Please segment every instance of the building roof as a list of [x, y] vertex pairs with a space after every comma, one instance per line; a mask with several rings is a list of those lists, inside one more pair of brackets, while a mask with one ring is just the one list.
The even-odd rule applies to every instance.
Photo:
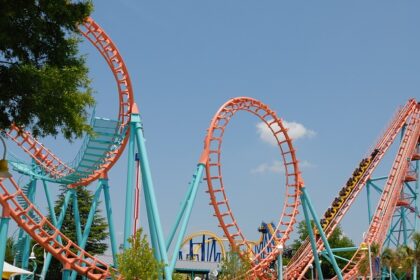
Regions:
[[211, 271], [219, 268], [219, 263], [217, 262], [210, 262], [194, 261], [182, 260], [178, 260], [176, 264], [175, 269], [177, 271], [188, 271], [199, 272], [203, 272], [207, 273]]

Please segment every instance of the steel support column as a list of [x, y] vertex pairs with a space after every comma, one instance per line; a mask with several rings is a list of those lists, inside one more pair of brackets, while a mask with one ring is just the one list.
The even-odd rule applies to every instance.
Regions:
[[151, 213], [155, 224], [155, 231], [157, 235], [158, 248], [154, 248], [159, 251], [162, 261], [165, 265], [164, 269], [165, 275], [165, 280], [172, 280], [172, 275], [167, 264], [168, 264], [168, 259], [164, 237], [159, 214], [156, 200], [154, 190], [149, 162], [141, 123], [139, 114], [132, 114], [132, 121], [134, 117], [137, 121], [135, 123], [136, 131], [136, 143], [140, 158], [142, 175], [143, 185], [145, 190], [148, 189], [148, 196], [145, 200], [149, 200]]
[[[64, 201], [60, 215], [57, 223], [58, 224], [54, 226], [59, 230], [61, 229], [62, 224], [64, 220], [67, 209], [70, 199], [73, 195], [74, 189], [68, 189], [65, 195]], [[42, 279], [46, 279], [46, 276], [52, 257], [51, 253], [48, 253], [44, 261], [43, 270], [42, 268], [41, 277]], [[59, 242], [61, 243], [60, 238]]]
[[117, 260], [118, 248], [115, 233], [115, 229], [112, 212], [111, 199], [109, 191], [108, 179], [100, 179], [101, 182], [103, 186], [104, 197], [108, 223], [110, 239], [112, 255], [113, 257], [113, 263], [114, 267], [117, 267]]
[[[329, 257], [330, 257], [332, 266], [333, 266], [335, 272], [337, 277], [339, 280], [343, 280], [343, 279], [340, 268], [338, 266], [330, 247], [327, 239], [321, 225], [320, 224], [319, 219], [313, 207], [309, 197], [306, 192], [306, 188], [302, 188], [301, 191], [301, 195], [302, 205], [308, 206], [307, 207], [310, 212], [314, 222], [320, 235], [325, 247]], [[314, 252], [315, 255], [318, 252]], [[310, 222], [309, 225], [307, 226], [310, 226]], [[307, 219], [306, 216], [305, 219]], [[307, 215], [306, 213], [305, 216]]]
[[123, 248], [125, 249], [129, 248], [129, 244], [128, 239], [132, 233], [133, 223], [132, 215], [133, 211], [134, 187], [134, 170], [135, 164], [134, 160], [135, 148], [135, 134], [136, 136], [135, 127], [135, 122], [139, 121], [139, 117], [134, 117], [137, 116], [132, 114], [130, 124], [130, 134], [128, 146], [128, 156], [127, 163], [128, 161], [127, 174], [126, 196], [125, 203], [125, 214], [124, 231], [124, 235]]
[[4, 266], [5, 256], [7, 244], [7, 239], [9, 224], [10, 219], [10, 215], [8, 211], [3, 208], [3, 211], [2, 216], [0, 220], [0, 275], [2, 275]]

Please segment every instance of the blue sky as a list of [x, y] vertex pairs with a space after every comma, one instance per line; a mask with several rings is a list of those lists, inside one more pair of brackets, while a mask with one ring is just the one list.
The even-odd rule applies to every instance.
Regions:
[[[206, 130], [213, 115], [221, 105], [230, 98], [238, 96], [250, 96], [268, 104], [284, 120], [301, 124], [302, 137], [295, 141], [298, 157], [302, 164], [303, 178], [317, 210], [320, 214], [324, 211], [360, 161], [368, 152], [397, 108], [411, 97], [419, 99], [420, 73], [419, 1], [266, 1], [233, 0], [193, 1], [122, 1], [95, 1], [94, 18], [111, 37], [118, 47], [128, 67], [143, 121], [154, 182], [162, 221], [165, 232], [169, 230], [201, 153]], [[256, 239], [258, 223], [277, 220], [283, 205], [282, 196], [284, 179], [277, 165], [279, 158], [276, 148], [260, 138], [257, 118], [245, 114], [238, 114], [229, 126], [223, 146], [223, 163], [228, 195], [238, 221], [250, 239]], [[116, 86], [110, 72], [101, 58], [88, 43], [83, 43], [81, 50], [86, 53], [97, 101], [97, 116], [115, 118], [117, 107]], [[205, 229], [220, 233], [203, 183], [200, 188], [190, 223], [189, 232]], [[124, 193], [126, 162], [124, 156], [110, 173], [114, 208], [120, 239], [123, 228]], [[361, 198], [357, 210], [352, 210], [344, 225], [345, 233], [358, 242], [368, 222], [363, 210], [365, 198]], [[78, 143], [73, 144], [71, 150], [62, 139], [46, 139], [55, 152], [69, 160], [77, 153]], [[359, 215], [365, 215], [365, 221], [361, 221]]]

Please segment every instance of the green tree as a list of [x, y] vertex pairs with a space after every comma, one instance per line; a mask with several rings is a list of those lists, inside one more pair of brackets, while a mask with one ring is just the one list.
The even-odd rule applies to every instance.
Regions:
[[397, 266], [397, 261], [398, 263], [396, 256], [395, 251], [389, 248], [385, 248], [382, 253], [381, 256], [381, 266], [387, 270], [391, 280], [391, 277], [393, 269], [394, 268]]
[[91, 132], [91, 128], [87, 123], [87, 107], [93, 106], [94, 102], [88, 76], [88, 69], [82, 56], [78, 55], [78, 43], [80, 39], [80, 33], [77, 27], [91, 12], [93, 7], [90, 0], [71, 1], [65, 0], [0, 0], [0, 130], [6, 129], [13, 123], [19, 126], [30, 128], [35, 136], [56, 135], [61, 131], [67, 140], [82, 136], [83, 132]]
[[224, 280], [237, 279], [247, 279], [246, 276], [247, 271], [250, 270], [251, 266], [250, 262], [247, 262], [240, 258], [239, 254], [236, 250], [232, 249], [226, 254], [226, 256], [221, 263], [221, 267], [218, 279]]
[[5, 261], [11, 264], [13, 264], [14, 257], [15, 253], [14, 241], [13, 237], [8, 237], [6, 243]]
[[[413, 255], [414, 261], [417, 266], [417, 268], [420, 264], [420, 233], [418, 232], [414, 232], [412, 236], [413, 246]], [[419, 268], [418, 269], [419, 271]]]
[[[117, 256], [118, 270], [120, 275], [123, 279], [128, 280], [153, 279], [158, 279], [159, 274], [162, 273], [164, 265], [158, 262], [154, 257], [153, 252], [147, 240], [147, 236], [142, 234], [142, 229], [140, 229], [135, 233], [135, 238], [131, 237], [129, 239], [130, 248], [127, 249]], [[118, 277], [117, 275], [113, 275], [114, 279]]]
[[380, 269], [379, 271], [374, 271], [374, 267], [375, 261], [379, 257], [380, 253], [380, 247], [377, 243], [373, 243], [371, 244], [370, 245], [370, 262], [369, 259], [369, 250], [367, 247], [363, 257], [359, 263], [358, 264], [358, 268], [360, 275], [365, 276], [366, 276], [371, 273], [370, 272], [370, 264], [372, 264], [372, 272], [374, 277], [376, 277], [381, 273]]
[[[95, 213], [90, 232], [85, 248], [87, 252], [93, 255], [103, 254], [106, 250], [108, 246], [106, 242], [109, 234], [107, 230], [108, 226], [105, 218], [101, 215], [101, 211], [99, 208], [100, 204], [98, 201], [98, 206]], [[93, 200], [94, 194], [85, 187], [81, 186], [76, 189], [78, 201], [78, 205], [80, 217], [82, 232], [83, 233]], [[73, 208], [73, 204], [71, 201], [67, 208], [66, 214], [60, 231], [73, 241], [77, 241], [76, 230], [76, 226], [74, 221]], [[53, 259], [49, 268], [47, 276], [48, 279], [60, 279], [62, 266], [58, 261]], [[64, 202], [65, 194], [67, 189], [64, 185], [60, 189], [61, 193], [59, 195], [54, 207], [56, 215], [59, 216]], [[41, 260], [42, 252], [40, 249], [39, 254]], [[49, 214], [49, 218], [51, 221], [51, 214]], [[39, 265], [41, 270], [42, 266], [43, 265]]]
[[[351, 239], [344, 235], [340, 225], [339, 224], [328, 239], [330, 247], [332, 248], [336, 248], [355, 247], [354, 243]], [[292, 250], [296, 252], [309, 235], [305, 221], [301, 221], [297, 226], [298, 238], [294, 240], [291, 246]], [[321, 257], [322, 263], [321, 269], [325, 278], [331, 278], [335, 276], [335, 272], [332, 265], [323, 257]], [[344, 258], [351, 259], [353, 252], [337, 252], [336, 255]], [[340, 259], [336, 259], [338, 266], [342, 269], [346, 264], [346, 262]], [[311, 223], [314, 226], [313, 220]], [[309, 277], [309, 273], [307, 276]]]

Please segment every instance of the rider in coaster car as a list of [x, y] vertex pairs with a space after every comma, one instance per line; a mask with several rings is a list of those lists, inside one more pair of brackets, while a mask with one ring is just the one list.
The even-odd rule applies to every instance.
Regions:
[[336, 197], [334, 200], [333, 204], [331, 205], [335, 208], [337, 208], [341, 206], [342, 200], [340, 198]]
[[354, 184], [354, 180], [352, 176], [351, 178], [349, 178], [346, 184], [346, 186], [350, 187], [351, 186]]
[[379, 149], [375, 149], [372, 153], [371, 156], [372, 158], [376, 156], [379, 152], [380, 150]]
[[333, 215], [330, 209], [332, 208], [328, 208], [325, 214], [325, 217], [327, 220], [331, 218]]
[[347, 188], [345, 187], [343, 187], [339, 193], [340, 196], [343, 197], [347, 195], [348, 193]]

